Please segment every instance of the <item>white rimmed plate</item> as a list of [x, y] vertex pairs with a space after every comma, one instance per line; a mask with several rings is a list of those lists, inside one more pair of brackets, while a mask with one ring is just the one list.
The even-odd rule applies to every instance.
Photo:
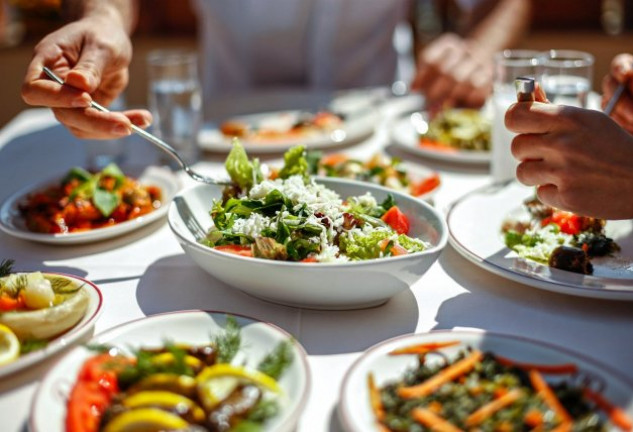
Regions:
[[25, 187], [8, 197], [0, 208], [0, 229], [8, 234], [18, 238], [44, 243], [62, 245], [88, 243], [108, 239], [119, 236], [147, 225], [163, 217], [167, 212], [169, 203], [180, 188], [178, 179], [168, 168], [154, 167], [149, 167], [142, 169], [124, 169], [124, 173], [136, 178], [143, 184], [158, 186], [162, 191], [161, 207], [150, 213], [134, 219], [110, 226], [91, 230], [64, 234], [49, 234], [32, 232], [27, 229], [18, 208], [18, 204], [28, 195], [43, 189], [48, 186], [58, 184], [63, 176]]
[[419, 134], [415, 126], [416, 122], [421, 117], [421, 113], [416, 113], [404, 115], [395, 120], [391, 128], [391, 136], [395, 144], [402, 149], [410, 153], [426, 158], [449, 162], [464, 164], [485, 164], [490, 162], [491, 158], [491, 151], [470, 151], [455, 149], [442, 150], [419, 145]]
[[633, 301], [633, 220], [609, 221], [606, 226], [607, 235], [615, 240], [623, 248], [616, 257], [593, 258], [592, 262], [594, 269], [594, 275], [586, 275], [550, 268], [549, 266], [521, 258], [505, 246], [501, 230], [502, 223], [506, 218], [520, 210], [523, 201], [533, 195], [533, 188], [524, 187], [515, 181], [485, 186], [465, 195], [453, 204], [447, 216], [450, 241], [457, 251], [469, 260], [486, 270], [511, 280], [538, 288], [565, 294], [606, 299]]
[[82, 319], [68, 331], [50, 340], [47, 345], [43, 348], [21, 356], [15, 361], [0, 367], [0, 378], [21, 370], [47, 358], [76, 342], [87, 335], [93, 328], [96, 320], [100, 314], [103, 300], [102, 295], [98, 288], [92, 282], [76, 276], [58, 273], [43, 273], [68, 278], [82, 285], [89, 297], [89, 302], [85, 313]]
[[403, 335], [380, 343], [368, 349], [352, 366], [347, 373], [342, 384], [339, 406], [340, 420], [348, 432], [363, 432], [378, 431], [370, 404], [367, 386], [368, 373], [373, 373], [377, 387], [381, 387], [388, 382], [400, 379], [407, 368], [417, 365], [415, 356], [388, 356], [389, 352], [395, 349], [417, 344], [458, 340], [464, 345], [441, 349], [451, 357], [461, 348], [467, 345], [485, 352], [489, 351], [521, 362], [543, 364], [556, 364], [573, 363], [581, 371], [600, 378], [605, 385], [603, 395], [611, 402], [623, 408], [629, 415], [633, 416], [633, 383], [605, 365], [583, 355], [551, 344], [517, 336], [475, 331], [435, 331], [428, 333]]
[[431, 244], [425, 251], [406, 255], [361, 261], [337, 263], [301, 263], [251, 258], [221, 252], [199, 243], [199, 239], [214, 225], [209, 212], [214, 199], [221, 199], [222, 191], [218, 186], [200, 185], [184, 190], [175, 197], [168, 214], [169, 225], [183, 249], [201, 268], [218, 279], [248, 294], [273, 302], [296, 307], [331, 310], [355, 309], [376, 306], [384, 303], [398, 293], [411, 287], [429, 268], [435, 261], [446, 243], [447, 235], [444, 218], [440, 213], [422, 200], [376, 185], [351, 180], [321, 177], [316, 180], [344, 198], [363, 195], [368, 191], [381, 203], [389, 194], [393, 195], [399, 208], [408, 216], [411, 225], [409, 236], [419, 238]]
[[[294, 361], [278, 381], [285, 395], [280, 413], [268, 422], [264, 430], [288, 432], [294, 430], [299, 417], [308, 397], [310, 385], [310, 375], [305, 351], [288, 333], [274, 325], [236, 314], [228, 314], [234, 316], [241, 327], [242, 346], [232, 364], [244, 364], [255, 367], [280, 341], [293, 340]], [[94, 338], [91, 343], [112, 345], [125, 351], [132, 348], [164, 346], [165, 340], [194, 344], [206, 344], [225, 326], [227, 314], [223, 312], [183, 311], [156, 315], [127, 323], [111, 329]], [[36, 393], [32, 404], [29, 425], [31, 432], [63, 432], [66, 412], [66, 400], [74, 383], [76, 376], [84, 361], [95, 353], [84, 347], [77, 347], [61, 359], [48, 373], [42, 381]]]

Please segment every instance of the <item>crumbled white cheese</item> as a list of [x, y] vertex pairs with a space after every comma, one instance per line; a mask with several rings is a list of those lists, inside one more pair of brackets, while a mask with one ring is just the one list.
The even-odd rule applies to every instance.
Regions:
[[269, 218], [257, 213], [252, 213], [249, 218], [235, 220], [231, 230], [234, 233], [244, 234], [252, 237], [256, 237], [260, 236], [262, 230], [269, 228], [276, 228], [276, 222], [274, 222]]

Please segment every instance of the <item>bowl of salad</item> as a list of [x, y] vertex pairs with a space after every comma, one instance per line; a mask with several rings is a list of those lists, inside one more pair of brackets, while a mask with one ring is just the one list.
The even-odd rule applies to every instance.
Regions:
[[199, 185], [181, 192], [175, 199], [168, 212], [169, 225], [186, 253], [203, 269], [218, 279], [240, 290], [263, 299], [292, 306], [322, 309], [353, 309], [379, 305], [418, 281], [438, 257], [447, 240], [447, 230], [442, 216], [428, 204], [411, 196], [376, 185], [346, 179], [309, 177], [304, 147], [293, 147], [284, 156], [284, 167], [273, 176], [266, 176], [256, 159], [250, 160], [238, 142], [227, 158], [226, 167], [234, 185], [224, 188], [207, 185]]

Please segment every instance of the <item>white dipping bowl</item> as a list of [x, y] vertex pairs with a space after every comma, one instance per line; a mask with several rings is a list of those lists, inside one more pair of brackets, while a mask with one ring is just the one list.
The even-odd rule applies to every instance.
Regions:
[[411, 287], [428, 269], [436, 260], [447, 241], [447, 229], [443, 216], [428, 204], [415, 198], [380, 186], [345, 179], [317, 178], [318, 182], [335, 191], [344, 199], [370, 192], [379, 203], [392, 193], [398, 206], [408, 217], [411, 225], [409, 236], [419, 238], [431, 245], [426, 251], [408, 255], [342, 263], [307, 263], [289, 262], [243, 257], [218, 251], [199, 243], [196, 238], [195, 229], [190, 229], [196, 222], [205, 233], [214, 225], [210, 213], [214, 199], [221, 199], [223, 188], [211, 185], [198, 185], [181, 192], [175, 197], [168, 211], [169, 225], [184, 250], [202, 269], [225, 283], [256, 297], [273, 302], [291, 306], [316, 309], [337, 310], [366, 308], [382, 304], [395, 295]]

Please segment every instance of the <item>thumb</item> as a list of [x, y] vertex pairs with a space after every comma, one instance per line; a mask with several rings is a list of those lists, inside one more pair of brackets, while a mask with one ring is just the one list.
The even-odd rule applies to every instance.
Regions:
[[546, 96], [546, 94], [543, 88], [540, 84], [540, 83], [536, 82], [535, 85], [535, 100], [538, 102], [549, 103], [549, 101]]
[[66, 77], [66, 83], [72, 86], [92, 94], [98, 89], [101, 82], [103, 73], [107, 60], [104, 52], [96, 48], [84, 47], [81, 55], [76, 65], [68, 73]]

